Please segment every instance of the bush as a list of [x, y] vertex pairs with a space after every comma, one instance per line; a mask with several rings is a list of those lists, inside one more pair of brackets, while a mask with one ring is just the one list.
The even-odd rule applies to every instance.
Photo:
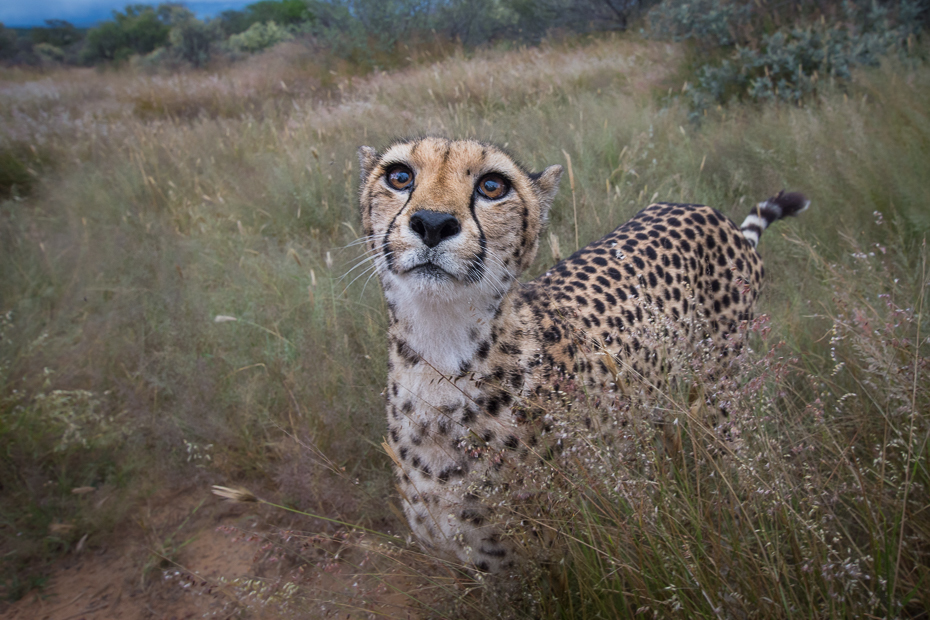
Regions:
[[[378, 66], [385, 60], [396, 55], [398, 48], [439, 27], [438, 15], [443, 11], [441, 6], [434, 12], [428, 11], [425, 6], [415, 0], [403, 0], [389, 3], [376, 0], [356, 0], [349, 2], [320, 3], [316, 8], [317, 19], [306, 28], [337, 56], [347, 59], [359, 66], [371, 67]], [[493, 21], [493, 17], [485, 15], [487, 21]]]
[[656, 0], [510, 0], [504, 4], [519, 16], [518, 33], [523, 38], [537, 39], [545, 36], [548, 31], [556, 29], [567, 29], [579, 32], [619, 30], [626, 30], [635, 19]]
[[246, 7], [246, 12], [254, 23], [266, 23], [273, 22], [286, 26], [294, 25], [314, 20], [314, 15], [307, 3], [302, 0], [261, 0]]
[[69, 22], [61, 20], [45, 20], [45, 27], [32, 28], [29, 33], [33, 43], [37, 45], [45, 43], [63, 49], [80, 42], [83, 37], [82, 32]]
[[113, 11], [114, 20], [106, 22], [88, 32], [81, 58], [86, 62], [93, 63], [103, 61], [119, 61], [128, 59], [132, 54], [146, 54], [167, 43], [170, 29], [166, 21], [166, 5], [160, 6], [157, 13], [153, 7], [142, 5], [131, 5], [126, 7], [125, 12]]
[[132, 57], [129, 62], [130, 66], [137, 68], [150, 73], [154, 73], [166, 69], [170, 70], [179, 68], [180, 63], [177, 55], [173, 54], [171, 49], [164, 47], [160, 47], [150, 53], [145, 55], [137, 55]]
[[758, 44], [752, 44], [760, 29], [752, 23], [766, 16], [754, 11], [753, 3], [742, 4], [716, 0], [700, 0], [692, 3], [665, 1], [649, 14], [651, 32], [654, 36], [696, 40], [703, 47], [734, 48], [729, 56], [718, 64], [705, 64], [697, 70], [697, 84], [689, 90], [693, 113], [699, 115], [712, 106], [735, 100], [775, 100], [798, 103], [815, 92], [823, 81], [849, 80], [854, 66], [877, 66], [884, 55], [897, 53], [908, 54], [913, 47], [914, 38], [920, 31], [920, 17], [926, 8], [921, 0], [904, 0], [894, 12], [879, 3], [849, 2], [843, 4], [840, 19], [827, 20], [824, 15], [809, 24], [780, 29], [771, 34], [762, 34]]
[[298, 26], [316, 21], [317, 8], [304, 0], [262, 0], [247, 6], [242, 11], [230, 10], [222, 12], [216, 20], [218, 26], [226, 37], [246, 32], [253, 24], [273, 22], [285, 26]]
[[243, 33], [231, 36], [228, 41], [228, 46], [234, 51], [254, 53], [260, 51], [277, 44], [292, 39], [293, 35], [274, 21], [266, 23], [256, 23]]
[[696, 40], [712, 46], [729, 46], [737, 42], [736, 30], [747, 23], [752, 13], [752, 3], [742, 4], [720, 0], [699, 0], [692, 2], [663, 2], [649, 13], [650, 31], [656, 38], [670, 38], [676, 41], [689, 40]]
[[172, 50], [176, 56], [196, 67], [201, 67], [209, 61], [214, 44], [220, 37], [220, 30], [212, 23], [207, 23], [191, 18], [174, 25], [171, 30], [169, 38]]
[[206, 26], [198, 23], [191, 11], [181, 5], [166, 3], [154, 8], [146, 5], [128, 5], [123, 13], [113, 11], [114, 20], [106, 22], [88, 32], [81, 57], [86, 63], [127, 60], [131, 55], [145, 55], [170, 44], [172, 28], [180, 28], [183, 32], [178, 39], [182, 46], [182, 54], [187, 54], [193, 59], [203, 59], [203, 36], [195, 33]]
[[33, 52], [45, 63], [59, 63], [64, 62], [65, 58], [64, 50], [48, 43], [41, 43], [34, 45]]
[[241, 33], [248, 29], [254, 22], [246, 12], [234, 10], [223, 11], [215, 20], [219, 25], [225, 37], [227, 37]]
[[18, 50], [16, 33], [13, 30], [5, 28], [1, 22], [0, 25], [0, 60], [9, 60], [16, 56]]

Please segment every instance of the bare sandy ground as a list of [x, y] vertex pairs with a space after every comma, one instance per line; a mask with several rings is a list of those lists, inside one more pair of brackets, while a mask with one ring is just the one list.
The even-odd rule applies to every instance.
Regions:
[[[438, 582], [431, 578], [425, 581], [396, 558], [375, 551], [369, 540], [340, 530], [322, 535], [289, 529], [260, 505], [228, 503], [210, 494], [208, 487], [150, 497], [134, 519], [101, 541], [69, 554], [57, 562], [46, 585], [0, 611], [3, 620], [129, 620], [213, 618], [279, 619], [284, 618], [391, 618], [456, 617], [455, 612], [442, 612], [426, 603]], [[456, 578], [444, 581], [454, 591]]]

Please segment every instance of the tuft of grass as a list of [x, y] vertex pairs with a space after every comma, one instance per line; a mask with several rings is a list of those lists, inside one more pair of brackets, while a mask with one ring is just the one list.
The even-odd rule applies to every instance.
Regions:
[[179, 540], [182, 531], [191, 519], [203, 505], [207, 498], [205, 498], [191, 510], [174, 530], [166, 534], [160, 534], [153, 526], [140, 521], [140, 525], [144, 530], [150, 552], [149, 556], [143, 564], [141, 582], [145, 580], [154, 570], [177, 566], [178, 555], [185, 547], [195, 540], [196, 535], [183, 540]]

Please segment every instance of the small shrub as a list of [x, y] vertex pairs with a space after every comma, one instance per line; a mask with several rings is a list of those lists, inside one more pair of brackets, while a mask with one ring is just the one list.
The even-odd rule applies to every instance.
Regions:
[[64, 51], [58, 47], [48, 43], [41, 43], [34, 45], [33, 50], [44, 63], [54, 64], [63, 62], [65, 59]]
[[283, 27], [272, 21], [265, 23], [256, 23], [243, 33], [231, 36], [228, 41], [228, 45], [233, 51], [255, 53], [285, 41], [291, 40], [293, 36]]
[[36, 27], [29, 30], [30, 37], [34, 44], [46, 43], [62, 49], [67, 48], [80, 42], [83, 37], [83, 33], [70, 23], [62, 20], [45, 20], [45, 27]]
[[692, 2], [662, 2], [649, 13], [649, 24], [652, 35], [658, 38], [669, 38], [676, 41], [695, 40], [711, 46], [729, 46], [738, 42], [736, 31], [747, 23], [752, 13], [752, 3], [741, 4], [725, 0], [699, 0]]
[[894, 12], [879, 3], [849, 2], [844, 4], [841, 15], [829, 20], [824, 16], [810, 24], [783, 28], [769, 33], [754, 25], [762, 16], [754, 14], [753, 3], [742, 4], [717, 0], [702, 0], [691, 3], [665, 1], [650, 13], [650, 25], [653, 36], [678, 40], [692, 39], [707, 48], [734, 48], [727, 58], [718, 64], [705, 64], [697, 70], [696, 83], [688, 92], [695, 117], [709, 108], [735, 100], [799, 102], [817, 92], [819, 84], [850, 80], [852, 68], [858, 66], [877, 66], [881, 58], [889, 54], [910, 52], [921, 27], [918, 19], [924, 10], [922, 2], [904, 0]]
[[150, 72], [156, 72], [160, 69], [168, 68], [173, 64], [179, 64], [175, 62], [177, 57], [166, 47], [160, 47], [147, 54], [133, 56], [130, 60], [130, 66]]

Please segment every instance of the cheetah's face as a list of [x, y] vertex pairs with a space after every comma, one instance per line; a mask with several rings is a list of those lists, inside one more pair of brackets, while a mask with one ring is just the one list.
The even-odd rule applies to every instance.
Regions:
[[366, 146], [359, 150], [362, 177], [361, 196], [362, 219], [369, 253], [374, 259], [385, 291], [453, 300], [463, 296], [503, 295], [512, 280], [530, 265], [537, 251], [538, 238], [561, 175], [561, 166], [552, 166], [540, 175], [530, 175], [498, 148], [473, 141], [452, 141], [432, 137], [421, 141], [396, 143], [381, 154]]

